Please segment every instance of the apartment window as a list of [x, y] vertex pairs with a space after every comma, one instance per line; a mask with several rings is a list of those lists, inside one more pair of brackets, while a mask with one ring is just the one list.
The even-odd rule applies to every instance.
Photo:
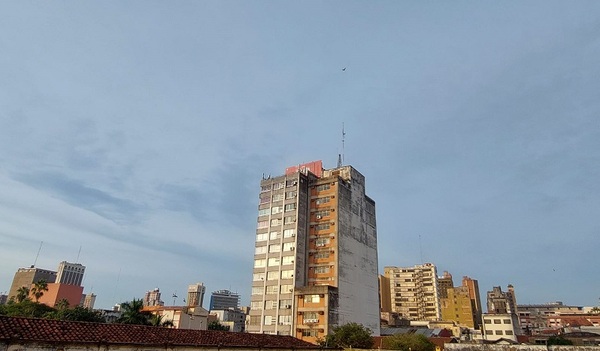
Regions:
[[484, 319], [484, 324], [491, 324], [491, 320], [487, 319]]
[[493, 331], [491, 330], [486, 330], [486, 335], [493, 335]]
[[296, 208], [296, 203], [289, 203], [291, 204], [286, 204], [285, 207], [284, 211], [287, 212], [294, 211]]
[[272, 219], [271, 222], [271, 226], [280, 226], [282, 222], [281, 219]]
[[495, 333], [495, 335], [503, 335], [503, 334], [502, 330], [496, 330]]
[[271, 188], [271, 184], [266, 185], [262, 186], [261, 187], [261, 192], [265, 192], [270, 191], [272, 187]]
[[270, 271], [268, 272], [267, 273], [267, 280], [277, 280], [279, 276], [279, 272], [277, 271]]
[[[284, 293], [289, 293], [293, 292], [293, 285], [289, 284], [283, 284], [285, 285], [281, 285], [281, 291], [279, 291], [283, 294]], [[290, 303], [291, 305], [291, 300]]]
[[269, 252], [271, 253], [280, 252], [281, 250], [281, 245], [277, 244], [272, 244], [274, 245], [269, 245]]
[[316, 330], [312, 329], [303, 329], [302, 332], [302, 336], [305, 337], [316, 337], [318, 336], [318, 332]]
[[[279, 290], [279, 286], [267, 286], [266, 289], [266, 294], [277, 294]], [[268, 304], [266, 305], [272, 304], [273, 301], [267, 301]], [[270, 308], [275, 308], [273, 307], [267, 307]]]
[[509, 319], [504, 319], [503, 322], [505, 324], [511, 324], [511, 320]]
[[272, 201], [274, 202], [283, 200], [284, 196], [283, 194], [276, 194], [272, 196]]
[[315, 230], [317, 231], [329, 229], [330, 228], [330, 224], [328, 223], [321, 223], [323, 224], [319, 224], [315, 226]]
[[255, 254], [263, 254], [267, 252], [266, 247], [267, 246], [259, 246], [255, 248]]
[[291, 305], [292, 301], [291, 299], [283, 299], [279, 301], [279, 308], [282, 309], [291, 309]]
[[261, 273], [254, 273], [253, 276], [253, 281], [260, 281], [265, 279], [265, 273], [263, 272]]
[[264, 259], [256, 259], [254, 262], [254, 268], [261, 268], [265, 267], [266, 263], [266, 260]]
[[328, 251], [318, 251], [320, 252], [316, 252], [314, 256], [316, 259], [320, 259], [329, 258], [330, 256], [330, 252]]
[[[250, 320], [249, 324], [252, 325], [260, 325], [261, 316], [250, 316]], [[260, 307], [259, 309], [261, 309]]]
[[284, 256], [282, 259], [282, 264], [285, 265], [293, 264], [294, 262], [294, 256]]
[[264, 209], [259, 209], [258, 216], [264, 216], [269, 215], [270, 211], [270, 209], [268, 208]]
[[274, 316], [265, 316], [264, 319], [264, 325], [272, 325], [275, 318]]
[[317, 238], [315, 241], [315, 245], [318, 247], [322, 247], [328, 245], [329, 245], [330, 241], [329, 238]]
[[265, 204], [270, 202], [270, 196], [266, 195], [265, 196], [261, 196], [260, 199], [260, 204]]
[[287, 243], [284, 243], [283, 246], [283, 251], [293, 251], [295, 248], [295, 243], [291, 242]]
[[513, 331], [511, 330], [508, 330], [504, 331], [505, 335], [513, 335]]
[[286, 181], [286, 187], [291, 187], [296, 185], [297, 184], [297, 180], [295, 179], [290, 179]]
[[283, 232], [284, 239], [285, 238], [287, 238], [295, 236], [295, 229], [285, 229]]
[[306, 294], [308, 295], [304, 295], [304, 302], [307, 303], [319, 303], [320, 299], [319, 295], [315, 294]]
[[317, 198], [315, 201], [317, 205], [328, 203], [330, 201], [330, 197], [320, 197], [322, 198]]
[[282, 270], [281, 273], [281, 278], [284, 279], [289, 279], [293, 277], [293, 270]]
[[297, 197], [297, 192], [295, 191], [287, 191], [285, 195], [286, 199], [292, 199]]
[[252, 301], [250, 306], [252, 310], [261, 310], [262, 308], [262, 301]]
[[284, 224], [291, 224], [296, 222], [296, 218], [293, 216], [289, 216], [284, 218]]
[[260, 234], [257, 234], [256, 239], [257, 243], [259, 241], [266, 241], [268, 237], [269, 236], [265, 233], [259, 233]]
[[328, 266], [319, 266], [314, 268], [314, 272], [317, 274], [322, 274], [331, 272], [330, 271], [330, 267]]
[[322, 218], [330, 215], [330, 210], [323, 210], [315, 212], [315, 215], [316, 219], [320, 219]]
[[273, 190], [277, 190], [280, 189], [284, 187], [284, 183], [282, 182], [278, 182], [280, 183], [274, 183], [273, 186]]
[[259, 221], [257, 227], [259, 229], [263, 228], [267, 228], [268, 227], [268, 223], [270, 222], [267, 221]]
[[282, 325], [291, 325], [292, 323], [292, 316], [290, 315], [286, 316], [279, 316], [279, 324]]
[[279, 266], [280, 264], [280, 259], [278, 258], [269, 258], [268, 262], [268, 266]]
[[279, 238], [280, 237], [279, 232], [275, 231], [270, 233], [269, 238], [271, 240], [275, 240]]
[[316, 187], [317, 192], [318, 191], [322, 191], [331, 189], [330, 188], [330, 184], [323, 184]]
[[501, 324], [501, 320], [499, 319], [495, 319], [493, 320], [494, 324]]
[[318, 313], [316, 312], [304, 312], [303, 317], [303, 323], [317, 323], [319, 320]]
[[264, 293], [264, 288], [262, 287], [252, 287], [251, 295], [263, 295]]

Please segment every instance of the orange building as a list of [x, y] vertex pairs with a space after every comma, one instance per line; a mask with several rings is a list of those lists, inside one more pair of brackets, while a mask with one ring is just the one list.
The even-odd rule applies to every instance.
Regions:
[[83, 287], [75, 285], [62, 284], [54, 283], [48, 283], [48, 291], [45, 291], [43, 295], [38, 302], [45, 304], [51, 307], [53, 307], [60, 301], [64, 299], [68, 302], [70, 307], [74, 307], [80, 305], [82, 301], [83, 291]]

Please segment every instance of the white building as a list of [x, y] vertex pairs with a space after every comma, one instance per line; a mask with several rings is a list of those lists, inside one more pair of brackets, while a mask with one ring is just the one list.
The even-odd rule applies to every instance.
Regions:
[[482, 315], [483, 323], [483, 338], [486, 340], [492, 341], [504, 338], [510, 340], [517, 341], [518, 322], [515, 314], [505, 313], [507, 314], [491, 314], [487, 313]]

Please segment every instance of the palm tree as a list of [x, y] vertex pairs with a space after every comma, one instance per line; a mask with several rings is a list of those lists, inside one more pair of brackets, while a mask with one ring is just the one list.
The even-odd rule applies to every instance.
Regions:
[[20, 303], [28, 299], [29, 298], [30, 290], [28, 287], [22, 286], [24, 287], [20, 287], [17, 291], [16, 300], [17, 303]]
[[31, 293], [32, 293], [37, 303], [39, 299], [43, 296], [45, 291], [48, 291], [48, 285], [46, 281], [44, 280], [38, 280], [40, 281], [34, 283], [34, 285], [31, 289]]
[[163, 315], [153, 314], [149, 321], [151, 326], [166, 327], [174, 327], [174, 324], [172, 320], [163, 320], [164, 316]]
[[147, 311], [142, 311], [143, 305], [143, 301], [140, 299], [135, 299], [135, 297], [132, 301], [128, 302], [121, 303], [121, 308], [122, 312], [121, 316], [117, 321], [117, 323], [127, 324], [131, 324], [150, 325], [150, 313]]

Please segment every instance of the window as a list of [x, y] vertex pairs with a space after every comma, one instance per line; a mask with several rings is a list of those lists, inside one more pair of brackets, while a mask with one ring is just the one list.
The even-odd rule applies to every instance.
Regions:
[[505, 335], [513, 335], [513, 331], [511, 330], [507, 330], [503, 333], [505, 333]]
[[495, 335], [503, 335], [503, 334], [502, 330], [496, 330], [495, 333]]
[[330, 184], [323, 184], [316, 187], [317, 192], [318, 191], [322, 191], [331, 189], [330, 188]]
[[281, 278], [284, 279], [288, 279], [293, 278], [293, 270], [282, 270], [281, 273]]
[[267, 246], [259, 246], [255, 248], [255, 254], [263, 254], [267, 252], [266, 247]]
[[316, 312], [304, 312], [303, 317], [303, 322], [306, 323], [317, 323], [319, 320], [318, 313]]
[[320, 210], [322, 211], [317, 211], [314, 213], [317, 220], [322, 218], [330, 215], [330, 210]]
[[267, 221], [259, 221], [257, 227], [258, 229], [263, 228], [264, 228], [268, 227], [268, 223], [270, 222]]
[[322, 198], [318, 198], [315, 200], [317, 205], [328, 203], [330, 201], [330, 197], [320, 197]]
[[279, 272], [277, 271], [269, 271], [267, 274], [267, 280], [277, 280], [279, 276]]
[[294, 211], [296, 208], [296, 203], [289, 203], [291, 204], [286, 204], [285, 207], [285, 212], [287, 212]]
[[330, 267], [328, 266], [319, 266], [314, 268], [314, 272], [317, 274], [322, 274], [331, 272], [330, 271]]
[[262, 301], [252, 301], [250, 306], [252, 310], [261, 310], [262, 308]]
[[266, 241], [268, 237], [269, 236], [265, 233], [259, 233], [261, 234], [257, 234], [256, 239], [256, 241]]
[[278, 258], [269, 258], [268, 262], [268, 266], [279, 266], [280, 264], [280, 259]]
[[304, 295], [304, 302], [307, 303], [319, 303], [320, 299], [319, 295], [315, 294], [306, 294], [308, 295]]
[[289, 243], [284, 243], [283, 246], [283, 251], [293, 251], [295, 248], [295, 243], [291, 242]]
[[[266, 289], [266, 294], [277, 294], [279, 290], [279, 286], [267, 286]], [[267, 301], [267, 308], [275, 308], [271, 306], [273, 301]]]
[[280, 183], [274, 183], [273, 186], [273, 190], [277, 190], [280, 189], [284, 187], [284, 183], [282, 182], [278, 182]]
[[271, 189], [271, 184], [269, 184], [267, 185], [261, 186], [261, 192], [263, 192], [270, 191]]
[[315, 230], [319, 231], [321, 230], [325, 230], [330, 228], [330, 224], [328, 223], [321, 223], [323, 224], [319, 224], [315, 226]]
[[265, 267], [266, 263], [266, 260], [264, 259], [256, 259], [254, 262], [254, 268], [261, 268]]
[[258, 216], [264, 216], [269, 215], [270, 211], [267, 207], [266, 209], [259, 209]]
[[295, 179], [290, 179], [286, 181], [286, 187], [291, 187], [296, 185], [297, 184], [297, 180]]
[[511, 324], [511, 320], [509, 319], [504, 319], [503, 322], [505, 324]]
[[501, 324], [501, 320], [499, 319], [495, 319], [493, 320], [494, 324]]
[[484, 324], [491, 324], [491, 320], [487, 319], [484, 319]]
[[265, 273], [263, 272], [261, 273], [254, 273], [253, 276], [253, 281], [261, 281], [265, 279]]
[[[279, 291], [283, 294], [285, 293], [289, 293], [293, 292], [293, 285], [289, 284], [283, 284], [285, 285], [281, 285], [281, 290]], [[291, 305], [291, 300], [290, 303]]]
[[264, 294], [264, 290], [263, 287], [252, 287], [251, 295], [262, 295]]
[[277, 226], [281, 225], [282, 222], [281, 219], [272, 219], [271, 222], [271, 226]]
[[270, 196], [266, 195], [260, 197], [260, 204], [265, 204], [270, 202]]
[[272, 323], [275, 318], [272, 316], [265, 316], [264, 319], [264, 325], [272, 325]]
[[294, 256], [284, 256], [282, 259], [282, 264], [285, 265], [293, 264], [294, 262]]
[[329, 238], [317, 238], [315, 241], [315, 245], [318, 247], [322, 247], [328, 245], [329, 245], [330, 241]]
[[317, 259], [329, 258], [330, 254], [330, 252], [328, 251], [320, 251], [315, 253], [314, 257]]
[[271, 253], [280, 252], [281, 250], [281, 245], [277, 244], [272, 244], [274, 245], [269, 245], [269, 252]]
[[260, 325], [260, 322], [261, 316], [250, 316], [250, 320], [249, 324], [252, 325]]
[[284, 218], [284, 224], [291, 224], [296, 222], [296, 220], [294, 216], [289, 216]]
[[316, 337], [318, 336], [318, 332], [316, 330], [312, 329], [303, 329], [302, 332], [302, 336], [305, 337]]
[[291, 325], [292, 321], [292, 316], [290, 315], [286, 316], [279, 316], [279, 324], [282, 325]]
[[285, 229], [283, 233], [284, 238], [287, 238], [295, 236], [295, 229]]
[[279, 238], [280, 237], [279, 232], [275, 231], [270, 233], [269, 238], [271, 240], [275, 240]]
[[271, 208], [271, 214], [277, 214], [282, 212], [282, 208], [279, 206], [275, 206]]
[[491, 330], [486, 330], [486, 335], [492, 335], [493, 333], [493, 331]]
[[284, 309], [290, 309], [291, 307], [292, 300], [290, 299], [281, 299], [279, 303], [279, 308]]
[[296, 197], [297, 196], [297, 192], [295, 191], [288, 191], [287, 193], [286, 191], [285, 198], [287, 199], [291, 199]]
[[284, 196], [283, 194], [276, 194], [272, 196], [272, 200], [273, 202], [278, 201], [279, 201], [283, 200]]

